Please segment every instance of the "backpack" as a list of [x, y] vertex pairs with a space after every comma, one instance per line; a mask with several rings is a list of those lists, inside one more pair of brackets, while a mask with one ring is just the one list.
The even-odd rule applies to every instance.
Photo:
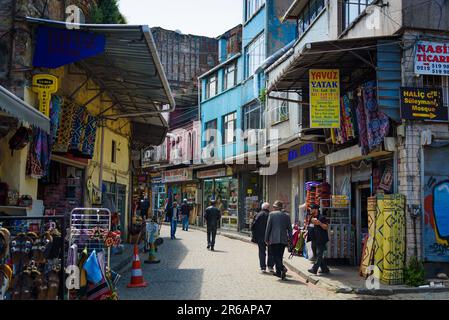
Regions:
[[27, 144], [31, 142], [32, 138], [32, 130], [29, 128], [24, 127], [20, 127], [16, 132], [11, 138], [9, 141], [9, 146], [11, 150], [11, 157], [13, 154], [14, 150], [20, 150], [24, 148]]

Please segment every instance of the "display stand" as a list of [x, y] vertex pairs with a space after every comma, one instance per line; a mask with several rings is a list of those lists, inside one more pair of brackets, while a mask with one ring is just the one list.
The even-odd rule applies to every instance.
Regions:
[[[320, 213], [328, 218], [329, 226], [329, 240], [327, 254], [327, 259], [343, 259], [352, 261], [353, 253], [351, 247], [351, 208], [349, 198], [348, 200], [348, 204], [344, 206], [335, 204], [333, 199], [321, 199]], [[324, 204], [330, 205], [325, 207]]]

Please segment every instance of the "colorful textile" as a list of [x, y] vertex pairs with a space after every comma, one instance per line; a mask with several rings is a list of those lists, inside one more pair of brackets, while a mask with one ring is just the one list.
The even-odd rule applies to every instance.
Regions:
[[84, 132], [82, 140], [82, 155], [87, 158], [92, 159], [94, 155], [95, 144], [96, 140], [97, 124], [97, 118], [91, 115], [87, 115], [86, 120], [86, 124], [84, 128]]
[[368, 199], [368, 228], [369, 232], [366, 240], [363, 253], [362, 262], [360, 268], [360, 275], [366, 278], [372, 273], [368, 271], [368, 268], [373, 265], [374, 261], [374, 248], [376, 229], [377, 204], [377, 197], [372, 197]]
[[69, 104], [64, 104], [62, 108], [61, 117], [59, 128], [57, 135], [56, 141], [52, 148], [54, 153], [67, 153], [69, 149], [69, 145], [72, 134], [75, 106], [75, 104], [71, 103]]
[[48, 174], [49, 169], [51, 152], [50, 145], [51, 136], [46, 133], [38, 128], [33, 128], [33, 137], [29, 149], [27, 161], [27, 175], [37, 179], [40, 179]]
[[368, 135], [365, 110], [363, 96], [361, 92], [360, 93], [356, 95], [358, 96], [357, 102], [358, 100], [356, 111], [358, 131], [359, 133], [359, 145], [361, 148], [362, 154], [365, 155], [369, 154], [369, 148]]
[[377, 91], [376, 82], [372, 81], [365, 84], [363, 91], [363, 97], [365, 108], [367, 128], [367, 132], [369, 151], [373, 151], [374, 150], [383, 143], [384, 139], [388, 134], [390, 129], [390, 125], [388, 116], [378, 110]]
[[377, 277], [381, 278], [383, 273], [384, 265], [384, 253], [383, 249], [384, 233], [384, 217], [383, 213], [384, 203], [378, 196], [377, 199], [377, 207], [376, 220], [375, 225], [376, 223], [376, 230], [374, 240], [374, 265], [376, 268], [375, 272]]
[[383, 213], [384, 217], [384, 235], [383, 248], [384, 256], [382, 282], [388, 285], [400, 285], [404, 282], [405, 252], [406, 248], [405, 241], [405, 197], [402, 195], [392, 195], [388, 196], [385, 196]]
[[73, 117], [74, 117], [72, 128], [72, 135], [70, 140], [69, 151], [73, 152], [74, 154], [78, 154], [82, 152], [82, 142], [85, 126], [85, 121], [87, 114], [85, 107], [78, 106], [75, 110]]
[[93, 250], [83, 267], [87, 274], [87, 279], [94, 284], [98, 284], [103, 278], [102, 271], [99, 264], [97, 257], [96, 251], [94, 250]]
[[51, 101], [50, 110], [50, 125], [51, 147], [56, 141], [59, 128], [60, 125], [62, 99], [61, 98], [57, 96], [53, 96]]

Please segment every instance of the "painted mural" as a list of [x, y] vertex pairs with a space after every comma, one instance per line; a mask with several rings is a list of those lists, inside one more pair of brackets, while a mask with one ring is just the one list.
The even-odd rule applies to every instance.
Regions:
[[426, 176], [425, 193], [425, 214], [423, 235], [424, 239], [424, 251], [426, 260], [430, 262], [449, 262], [449, 176]]

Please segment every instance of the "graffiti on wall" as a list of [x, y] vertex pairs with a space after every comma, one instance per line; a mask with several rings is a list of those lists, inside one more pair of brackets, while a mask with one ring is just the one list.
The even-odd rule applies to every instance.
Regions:
[[425, 254], [426, 260], [433, 262], [449, 262], [449, 177], [428, 176], [426, 177], [425, 192], [425, 214], [423, 235], [424, 237]]

